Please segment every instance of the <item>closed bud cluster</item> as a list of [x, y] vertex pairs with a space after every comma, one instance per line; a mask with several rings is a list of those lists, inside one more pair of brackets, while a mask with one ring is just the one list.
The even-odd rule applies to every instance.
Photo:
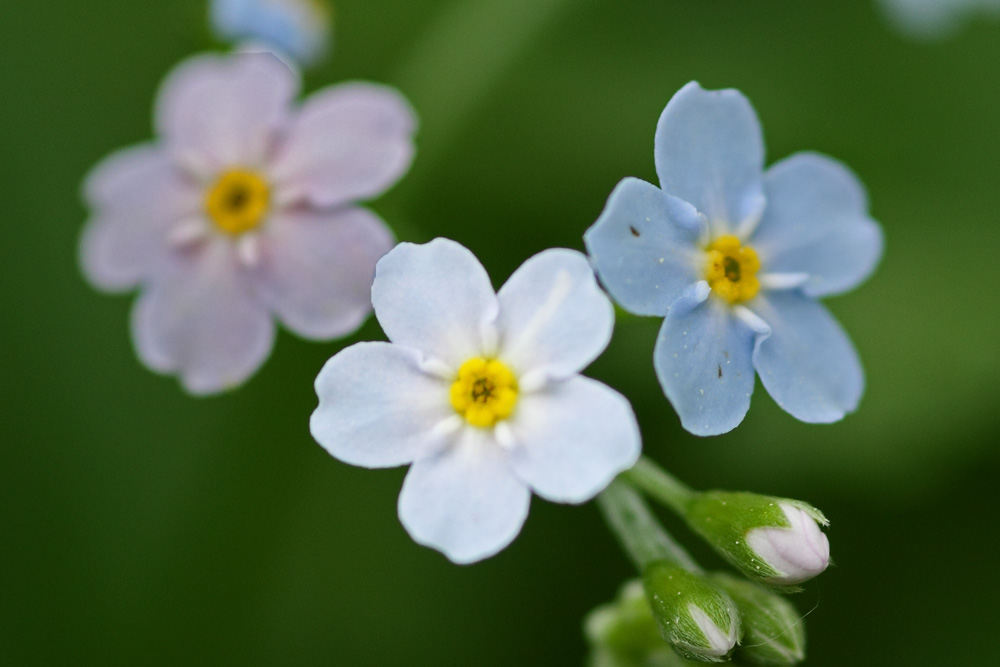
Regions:
[[587, 617], [584, 625], [585, 633], [592, 650], [591, 667], [624, 667], [628, 665], [647, 665], [654, 661], [654, 656], [661, 653], [672, 653], [661, 637], [649, 606], [640, 580], [632, 580], [622, 587], [616, 600], [593, 610]]
[[800, 501], [765, 496], [749, 493], [712, 491], [699, 494], [689, 503], [687, 517], [689, 524], [719, 552], [749, 577], [776, 586], [790, 588], [823, 572], [829, 564], [829, 542], [819, 525], [829, 525], [820, 510]]
[[736, 577], [718, 573], [712, 576], [714, 582], [724, 589], [738, 606], [742, 622], [743, 638], [736, 652], [736, 659], [754, 665], [777, 666], [796, 665], [804, 659], [805, 638], [804, 627], [797, 611], [789, 601], [765, 587]]
[[662, 637], [683, 657], [700, 662], [721, 662], [728, 659], [740, 638], [740, 618], [735, 604], [725, 592], [704, 577], [664, 561], [657, 561], [647, 565], [644, 574], [644, 585], [646, 596]]

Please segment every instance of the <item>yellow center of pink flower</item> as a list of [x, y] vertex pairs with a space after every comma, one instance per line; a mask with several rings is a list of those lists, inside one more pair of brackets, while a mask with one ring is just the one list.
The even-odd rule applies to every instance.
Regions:
[[738, 304], [749, 300], [757, 295], [760, 285], [756, 275], [761, 266], [755, 250], [748, 246], [741, 246], [739, 239], [733, 235], [723, 235], [715, 239], [706, 249], [705, 279], [709, 284], [713, 294], [731, 304]]
[[461, 364], [457, 377], [450, 389], [450, 398], [453, 408], [471, 425], [484, 428], [491, 427], [510, 416], [516, 404], [518, 396], [517, 381], [512, 371], [501, 361], [494, 359], [472, 358]]
[[205, 206], [208, 216], [219, 230], [229, 235], [236, 236], [252, 230], [259, 226], [268, 212], [270, 203], [270, 186], [259, 172], [237, 168], [223, 172], [208, 191], [205, 200]]

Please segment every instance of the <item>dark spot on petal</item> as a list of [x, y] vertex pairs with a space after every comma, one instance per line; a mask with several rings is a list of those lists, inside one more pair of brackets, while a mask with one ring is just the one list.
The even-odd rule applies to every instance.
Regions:
[[722, 378], [722, 370], [721, 365], [719, 365], [717, 366], [718, 370], [718, 378]]
[[629, 228], [631, 232], [631, 234], [635, 237], [639, 237], [640, 235], [639, 231], [638, 231], [635, 227], [631, 226]]

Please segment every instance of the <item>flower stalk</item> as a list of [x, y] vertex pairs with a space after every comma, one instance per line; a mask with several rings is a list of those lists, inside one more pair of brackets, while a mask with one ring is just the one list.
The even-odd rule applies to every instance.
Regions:
[[608, 524], [629, 557], [641, 573], [649, 564], [656, 561], [668, 561], [696, 573], [702, 572], [701, 568], [692, 558], [659, 523], [638, 492], [619, 478], [611, 483], [597, 498], [598, 504]]

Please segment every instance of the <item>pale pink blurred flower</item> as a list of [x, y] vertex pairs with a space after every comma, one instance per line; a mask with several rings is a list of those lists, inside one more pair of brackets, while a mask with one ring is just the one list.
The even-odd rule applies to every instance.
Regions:
[[93, 211], [80, 244], [84, 275], [98, 288], [112, 292], [142, 288], [132, 314], [132, 335], [139, 359], [154, 371], [177, 375], [191, 394], [215, 393], [243, 383], [268, 357], [275, 337], [275, 319], [297, 335], [318, 340], [343, 336], [358, 328], [371, 311], [370, 290], [376, 261], [394, 244], [391, 232], [377, 216], [355, 202], [379, 195], [403, 175], [411, 163], [416, 120], [408, 103], [393, 88], [369, 83], [349, 83], [325, 88], [296, 106], [299, 76], [275, 57], [266, 53], [196, 56], [179, 65], [165, 80], [155, 104], [155, 126], [160, 139], [116, 152], [94, 167], [84, 183], [84, 198]]

